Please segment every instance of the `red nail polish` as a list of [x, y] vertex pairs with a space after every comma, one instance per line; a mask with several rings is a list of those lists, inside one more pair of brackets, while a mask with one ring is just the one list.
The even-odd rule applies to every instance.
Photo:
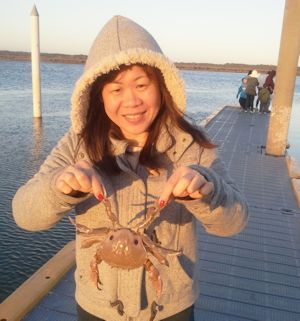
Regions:
[[98, 201], [101, 202], [103, 199], [104, 198], [102, 194], [100, 192], [97, 196]]
[[159, 205], [162, 209], [166, 204], [166, 201], [162, 200], [159, 201]]

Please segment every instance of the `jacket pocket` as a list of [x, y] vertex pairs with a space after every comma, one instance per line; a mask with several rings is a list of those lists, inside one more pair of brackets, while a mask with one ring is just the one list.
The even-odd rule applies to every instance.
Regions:
[[169, 263], [169, 267], [163, 265], [160, 270], [160, 274], [163, 284], [162, 296], [166, 295], [168, 296], [172, 294], [177, 295], [181, 293], [184, 290], [188, 288], [192, 288], [193, 280], [187, 273], [181, 264], [177, 256], [168, 256], [167, 258]]

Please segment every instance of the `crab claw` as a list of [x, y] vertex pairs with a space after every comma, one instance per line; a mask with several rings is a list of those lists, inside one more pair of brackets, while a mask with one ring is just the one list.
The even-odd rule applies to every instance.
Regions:
[[162, 286], [163, 286], [161, 278], [158, 271], [154, 266], [150, 260], [148, 259], [145, 264], [144, 263], [146, 269], [149, 274], [149, 277], [152, 283], [152, 285], [156, 291], [157, 298], [159, 299], [162, 291]]

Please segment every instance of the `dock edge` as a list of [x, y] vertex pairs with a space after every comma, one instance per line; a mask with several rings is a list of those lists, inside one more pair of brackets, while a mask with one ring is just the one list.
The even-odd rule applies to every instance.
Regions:
[[40, 268], [19, 287], [0, 304], [0, 321], [20, 321], [26, 314], [32, 310], [32, 309], [61, 279], [75, 264], [75, 241], [73, 240], [68, 243], [46, 263]]
[[285, 158], [289, 176], [291, 180], [291, 183], [294, 193], [299, 209], [300, 207], [300, 168], [295, 158], [289, 155], [287, 155], [286, 158]]

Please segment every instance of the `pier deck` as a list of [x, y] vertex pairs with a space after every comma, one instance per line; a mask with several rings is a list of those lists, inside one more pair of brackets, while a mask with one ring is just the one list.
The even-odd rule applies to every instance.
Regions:
[[[226, 107], [206, 126], [212, 140], [219, 145], [220, 155], [224, 160], [231, 174], [246, 197], [249, 204], [250, 214], [249, 223], [243, 232], [227, 239], [206, 234], [199, 225], [200, 296], [195, 306], [195, 321], [300, 321], [300, 212], [293, 193], [284, 157], [274, 157], [265, 155], [265, 145], [269, 115], [242, 113], [238, 108]], [[22, 321], [72, 321], [76, 320], [74, 292], [73, 270], [71, 270], [47, 296]]]

